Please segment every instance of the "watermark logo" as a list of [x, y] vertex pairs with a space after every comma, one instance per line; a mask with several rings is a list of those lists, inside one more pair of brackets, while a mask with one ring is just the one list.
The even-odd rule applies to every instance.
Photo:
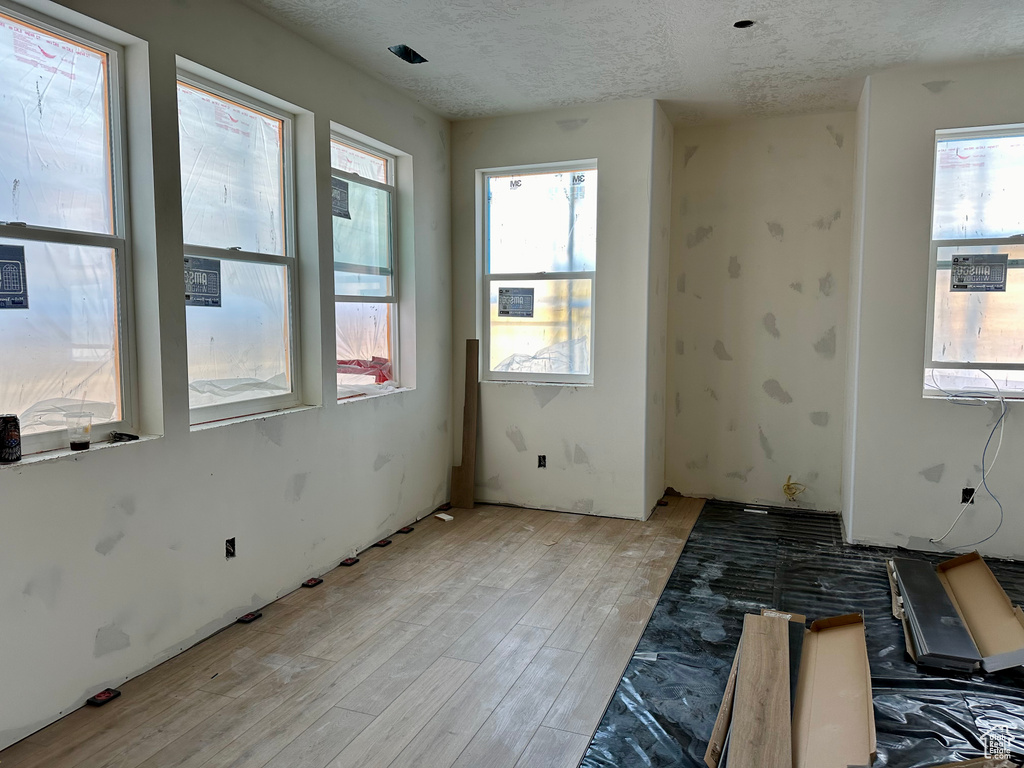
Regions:
[[986, 731], [982, 735], [982, 742], [984, 746], [984, 758], [1006, 760], [1010, 758], [1012, 742], [1009, 730], [1007, 726], [998, 726]]

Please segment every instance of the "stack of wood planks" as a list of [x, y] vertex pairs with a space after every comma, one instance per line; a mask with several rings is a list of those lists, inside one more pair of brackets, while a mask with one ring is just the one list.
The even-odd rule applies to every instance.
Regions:
[[870, 765], [875, 752], [875, 737], [870, 678], [862, 615], [855, 614], [814, 621], [807, 630], [804, 616], [766, 610], [759, 615], [747, 614], [723, 700], [704, 758], [709, 768], [846, 768], [852, 765]]

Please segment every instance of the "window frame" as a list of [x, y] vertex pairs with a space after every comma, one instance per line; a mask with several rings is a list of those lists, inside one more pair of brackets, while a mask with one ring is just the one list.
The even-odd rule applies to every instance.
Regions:
[[[189, 407], [190, 424], [194, 428], [220, 421], [281, 411], [298, 406], [302, 402], [300, 374], [299, 279], [299, 264], [296, 233], [295, 124], [296, 115], [248, 95], [228, 85], [197, 74], [179, 65], [176, 75], [176, 94], [178, 83], [282, 121], [282, 190], [283, 196], [284, 254], [277, 254], [246, 251], [238, 247], [223, 248], [190, 244], [183, 239], [183, 257], [195, 256], [223, 261], [235, 261], [257, 264], [271, 264], [284, 267], [288, 301], [286, 320], [289, 338], [289, 374], [292, 392], [286, 394], [251, 398], [229, 403]], [[181, 228], [184, 236], [184, 219]]]
[[[935, 223], [936, 191], [938, 180], [938, 148], [940, 142], [955, 139], [982, 139], [1015, 136], [1024, 137], [1024, 123], [979, 127], [973, 127], [936, 130], [932, 148], [932, 180], [929, 228], [929, 262], [925, 340], [923, 397], [928, 398], [943, 398], [954, 395], [992, 391], [993, 398], [997, 395], [986, 378], [975, 387], [939, 389], [936, 385], [928, 385], [931, 372], [940, 370], [997, 372], [1002, 371], [1017, 371], [1024, 379], [1024, 363], [962, 362], [934, 361], [935, 300], [940, 266], [938, 253], [941, 248], [980, 248], [1024, 245], [1024, 234], [1004, 237], [958, 238], [935, 238]], [[1024, 390], [1015, 389], [1002, 392], [1005, 399], [1024, 399]], [[1024, 259], [1018, 264], [1008, 264], [1008, 268], [1024, 268]]]
[[[492, 382], [593, 386], [595, 380], [596, 346], [594, 336], [597, 300], [596, 266], [598, 257], [595, 245], [595, 269], [585, 271], [521, 273], [490, 273], [489, 230], [488, 179], [499, 176], [599, 171], [597, 158], [583, 160], [508, 166], [478, 170], [479, 190], [479, 220], [481, 224], [479, 232], [478, 253], [480, 254], [478, 280], [479, 292], [481, 351], [481, 380]], [[492, 371], [490, 367], [490, 338], [491, 332], [490, 301], [491, 283], [497, 280], [563, 281], [578, 280], [590, 280], [590, 365], [588, 374], [566, 374]]]
[[[388, 228], [388, 256], [389, 266], [386, 273], [377, 268], [333, 260], [333, 212], [332, 217], [332, 282], [337, 271], [367, 274], [386, 274], [390, 279], [390, 292], [384, 296], [345, 295], [334, 292], [333, 312], [337, 303], [390, 304], [391, 317], [390, 321], [391, 381], [396, 390], [400, 388], [399, 309], [399, 272], [398, 229], [397, 156], [389, 152], [356, 139], [337, 129], [332, 127], [330, 140], [384, 160], [388, 184], [336, 168], [332, 164], [330, 168], [332, 181], [336, 178], [377, 189], [386, 193], [389, 199]], [[362, 395], [342, 395], [336, 398], [339, 403]], [[334, 361], [337, 368], [337, 347], [335, 343]]]
[[[64, 39], [106, 55], [108, 90], [106, 94], [112, 201], [112, 234], [106, 234], [34, 225], [24, 222], [0, 222], [0, 239], [111, 249], [113, 253], [116, 296], [114, 340], [118, 355], [117, 368], [120, 402], [120, 419], [92, 424], [92, 434], [114, 431], [135, 432], [139, 417], [137, 360], [135, 346], [134, 283], [130, 224], [131, 220], [126, 117], [128, 113], [125, 75], [126, 59], [124, 46], [42, 13], [2, 0], [0, 4], [0, 13], [45, 34]], [[69, 448], [67, 428], [59, 428], [38, 434], [22, 434], [22, 450], [25, 455]]]

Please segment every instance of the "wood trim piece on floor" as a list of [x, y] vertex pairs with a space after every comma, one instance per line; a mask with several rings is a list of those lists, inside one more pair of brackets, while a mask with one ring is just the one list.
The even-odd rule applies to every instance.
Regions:
[[479, 408], [479, 339], [467, 339], [465, 353], [465, 384], [461, 464], [453, 468], [451, 502], [454, 508], [472, 509], [474, 504], [476, 455]]

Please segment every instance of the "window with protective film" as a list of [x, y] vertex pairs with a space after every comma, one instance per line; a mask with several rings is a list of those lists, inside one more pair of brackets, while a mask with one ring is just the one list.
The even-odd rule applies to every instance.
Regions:
[[86, 410], [101, 429], [131, 429], [132, 409], [130, 314], [130, 255], [127, 236], [127, 196], [123, 172], [121, 51], [117, 46], [43, 19], [0, 9], [0, 250], [0, 413], [19, 414], [26, 453], [66, 446], [64, 413]]
[[936, 133], [928, 328], [924, 383], [925, 395], [940, 396], [968, 392], [995, 392], [995, 385], [1007, 396], [1024, 396], [1024, 204], [1024, 125], [986, 128], [945, 130]]
[[291, 117], [239, 94], [181, 75], [177, 86], [179, 123], [183, 225], [185, 248], [184, 281], [187, 325], [189, 400], [193, 424], [280, 409], [298, 403], [295, 317], [296, 258], [292, 234]]
[[483, 295], [485, 379], [585, 383], [593, 382], [593, 306], [595, 278], [598, 180], [596, 164], [582, 164], [505, 169], [483, 172]]
[[395, 157], [356, 143], [347, 137], [336, 135], [331, 141], [333, 245], [337, 365], [337, 394], [339, 399], [393, 390], [397, 386], [396, 353], [397, 312], [395, 256]]

